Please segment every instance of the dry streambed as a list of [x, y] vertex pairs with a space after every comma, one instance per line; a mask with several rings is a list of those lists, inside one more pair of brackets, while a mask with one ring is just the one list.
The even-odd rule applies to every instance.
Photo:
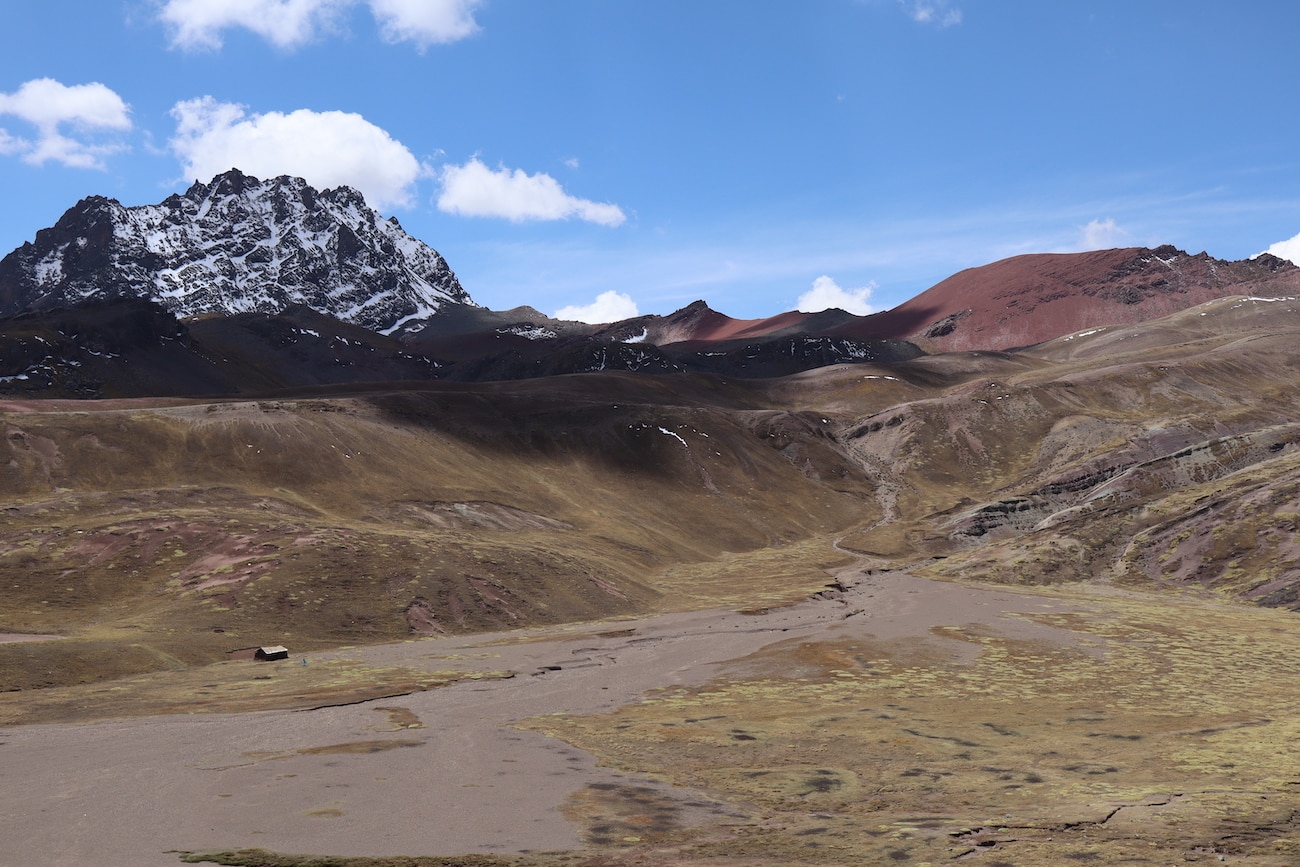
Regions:
[[[482, 855], [523, 864], [940, 864], [1178, 863], [1183, 860], [1283, 865], [1300, 860], [1300, 762], [1289, 748], [1300, 733], [1300, 641], [1293, 615], [1192, 598], [1079, 587], [1036, 591], [938, 583], [901, 573], [843, 574], [841, 589], [797, 606], [702, 612], [471, 638], [447, 638], [352, 650], [255, 668], [285, 695], [311, 693], [305, 677], [320, 677], [332, 699], [310, 710], [176, 715], [75, 725], [18, 726], [0, 732], [6, 786], [0, 793], [0, 862], [176, 864], [174, 852], [248, 849], [361, 857]], [[401, 671], [408, 694], [340, 700], [339, 683]], [[275, 863], [268, 857], [226, 855], [227, 863]]]

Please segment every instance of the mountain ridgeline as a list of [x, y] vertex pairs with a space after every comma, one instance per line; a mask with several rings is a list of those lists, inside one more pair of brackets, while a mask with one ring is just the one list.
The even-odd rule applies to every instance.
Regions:
[[126, 207], [114, 200], [96, 196], [83, 199], [50, 228], [0, 261], [0, 316], [123, 299], [152, 299], [180, 318], [248, 313], [273, 314], [301, 304], [340, 320], [386, 334], [432, 315], [445, 304], [473, 304], [440, 253], [408, 235], [394, 219], [382, 219], [356, 190], [347, 187], [318, 191], [301, 179], [284, 176], [265, 181], [232, 170], [153, 205]]
[[408, 380], [492, 381], [617, 370], [649, 374], [703, 373], [745, 378], [779, 377], [838, 364], [897, 363], [935, 352], [1016, 349], [1087, 329], [1146, 321], [1229, 295], [1281, 296], [1300, 291], [1300, 268], [1270, 255], [1232, 263], [1167, 247], [1021, 256], [959, 273], [894, 309], [862, 317], [836, 310], [737, 321], [697, 301], [667, 316], [648, 315], [601, 326], [553, 319], [527, 306], [499, 312], [476, 305], [440, 254], [367, 206], [360, 193], [347, 187], [318, 191], [301, 179], [285, 176], [263, 181], [233, 169], [157, 204], [127, 207], [109, 198], [89, 196], [0, 262], [0, 393], [73, 397], [245, 393], [306, 385]]

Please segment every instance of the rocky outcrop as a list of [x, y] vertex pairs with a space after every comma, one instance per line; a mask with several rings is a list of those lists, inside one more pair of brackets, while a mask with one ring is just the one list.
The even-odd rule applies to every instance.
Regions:
[[82, 200], [34, 239], [0, 260], [0, 316], [124, 298], [153, 299], [181, 318], [210, 314], [276, 313], [301, 304], [344, 321], [388, 334], [412, 326], [448, 304], [473, 304], [440, 254], [407, 234], [394, 218], [384, 219], [348, 186], [319, 192], [301, 179], [284, 176], [264, 181], [232, 170], [154, 205], [127, 207], [112, 199], [94, 196]]
[[1114, 464], [1091, 467], [1052, 481], [1026, 494], [983, 504], [958, 516], [951, 526], [950, 536], [955, 540], [970, 541], [991, 534], [1019, 533], [1062, 526], [1100, 509], [1123, 503], [1143, 502], [1183, 488], [1214, 481], [1242, 469], [1263, 462], [1300, 443], [1300, 425], [1279, 425], [1256, 431], [1204, 441], [1135, 464], [1123, 454], [1116, 454]]

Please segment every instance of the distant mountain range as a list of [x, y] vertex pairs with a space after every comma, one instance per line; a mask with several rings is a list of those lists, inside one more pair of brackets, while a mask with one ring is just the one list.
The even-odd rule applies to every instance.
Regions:
[[0, 393], [58, 396], [235, 394], [308, 385], [427, 379], [504, 380], [609, 370], [662, 374], [693, 372], [747, 378], [781, 376], [836, 364], [894, 363], [934, 352], [1015, 349], [1092, 328], [1145, 322], [1217, 298], [1240, 294], [1274, 297], [1300, 293], [1300, 267], [1270, 255], [1232, 263], [1167, 247], [1020, 256], [958, 273], [892, 310], [861, 317], [838, 310], [737, 321], [699, 301], [666, 316], [649, 315], [600, 326], [557, 320], [527, 306], [499, 312], [477, 306], [440, 254], [367, 206], [359, 192], [345, 187], [320, 192], [299, 178], [258, 179], [233, 170], [154, 205], [131, 207], [96, 196], [78, 202], [56, 223], [0, 262]]

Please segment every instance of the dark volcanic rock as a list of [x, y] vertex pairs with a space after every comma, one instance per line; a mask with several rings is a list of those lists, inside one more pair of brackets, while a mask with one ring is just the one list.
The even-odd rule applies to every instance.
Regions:
[[304, 305], [344, 321], [387, 333], [429, 317], [446, 304], [473, 304], [442, 256], [407, 234], [394, 219], [383, 220], [351, 187], [317, 191], [301, 179], [283, 176], [264, 182], [233, 170], [154, 205], [126, 207], [114, 200], [97, 196], [85, 198], [34, 239], [0, 260], [0, 316], [122, 298], [154, 299], [181, 318], [203, 314], [278, 313], [293, 305]]
[[717, 344], [714, 348], [679, 354], [679, 361], [684, 369], [745, 378], [778, 377], [831, 365], [868, 363], [891, 364], [915, 358], [923, 354], [916, 345], [903, 341], [880, 339], [859, 339], [840, 337], [801, 335], [746, 343], [733, 342]]
[[0, 397], [80, 398], [149, 397], [247, 394], [320, 385], [429, 380], [439, 375], [439, 362], [409, 351], [398, 339], [342, 322], [302, 306], [292, 307], [283, 313], [201, 317], [182, 322], [157, 302], [140, 299], [117, 299], [0, 318]]

